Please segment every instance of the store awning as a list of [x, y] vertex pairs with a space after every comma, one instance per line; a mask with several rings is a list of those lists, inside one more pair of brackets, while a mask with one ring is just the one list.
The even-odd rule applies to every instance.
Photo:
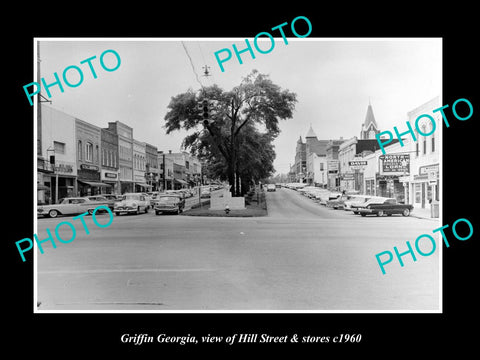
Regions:
[[135, 183], [135, 184], [145, 188], [150, 188], [153, 186], [145, 183]]
[[50, 190], [50, 188], [42, 184], [37, 184], [37, 191], [40, 190]]
[[177, 179], [175, 178], [174, 180], [179, 183], [184, 185], [188, 185], [189, 184], [185, 181], [181, 179]]
[[93, 187], [111, 187], [112, 185], [100, 182], [96, 182], [84, 181], [79, 180], [79, 182], [90, 186]]

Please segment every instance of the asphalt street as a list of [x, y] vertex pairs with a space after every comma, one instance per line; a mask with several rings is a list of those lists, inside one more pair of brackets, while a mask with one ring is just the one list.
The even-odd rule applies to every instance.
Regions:
[[[72, 221], [75, 225], [78, 235], [72, 243], [57, 243], [57, 249], [45, 242], [43, 255], [37, 251], [37, 300], [41, 303], [38, 310], [128, 310], [154, 310], [163, 311], [196, 310], [333, 311], [437, 311], [440, 306], [440, 245], [432, 256], [418, 256], [415, 263], [409, 255], [403, 257], [406, 266], [401, 267], [396, 259], [386, 266], [386, 275], [382, 274], [374, 255], [397, 246], [400, 252], [407, 251], [406, 241], [413, 243], [420, 234], [428, 234], [441, 225], [439, 221], [400, 216], [382, 217], [361, 217], [350, 212], [326, 208], [290, 189], [279, 189], [267, 193], [268, 217], [226, 218], [168, 215], [156, 216], [153, 211], [145, 214], [116, 217], [108, 228], [97, 227], [90, 216], [85, 218], [90, 234], [86, 234], [80, 222], [69, 217], [38, 219], [37, 233], [40, 239], [46, 238], [46, 227], [52, 231], [60, 221]], [[68, 239], [72, 234], [67, 227], [61, 227], [60, 235]], [[109, 214], [98, 215], [99, 223], [107, 223]]]

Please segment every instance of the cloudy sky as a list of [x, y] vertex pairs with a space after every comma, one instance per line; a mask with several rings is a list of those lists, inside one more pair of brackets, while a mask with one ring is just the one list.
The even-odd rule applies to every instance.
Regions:
[[[60, 78], [66, 66], [75, 65], [83, 68], [84, 80], [80, 86], [73, 88], [65, 86], [62, 94], [57, 86], [51, 88], [51, 106], [100, 127], [107, 127], [107, 122], [119, 120], [132, 127], [135, 139], [157, 146], [159, 150], [179, 151], [185, 132], [177, 132], [166, 136], [163, 120], [171, 97], [190, 89], [198, 90], [200, 85], [192, 67], [192, 63], [203, 86], [215, 83], [227, 91], [239, 84], [242, 78], [254, 69], [269, 75], [273, 82], [296, 93], [298, 101], [293, 118], [280, 123], [281, 133], [275, 142], [276, 155], [275, 167], [278, 173], [286, 173], [294, 159], [296, 142], [300, 135], [303, 139], [311, 124], [319, 139], [345, 139], [358, 136], [370, 100], [380, 130], [405, 129], [406, 113], [441, 93], [442, 51], [441, 39], [434, 38], [378, 39], [354, 39], [288, 38], [287, 46], [281, 37], [276, 40], [274, 49], [268, 55], [255, 52], [256, 58], [252, 59], [248, 52], [242, 54], [243, 65], [234, 56], [224, 64], [225, 71], [221, 72], [213, 53], [224, 48], [232, 49], [233, 42], [240, 50], [245, 47], [245, 38], [219, 39], [82, 39], [40, 39], [41, 75], [48, 84], [54, 81], [53, 73], [57, 72]], [[109, 49], [115, 50], [121, 56], [121, 65], [115, 72], [105, 72], [99, 64], [100, 53]], [[97, 55], [92, 62], [98, 77], [93, 79], [87, 64], [80, 65], [80, 61]], [[104, 59], [108, 66], [115, 65], [113, 54], [107, 54]], [[205, 65], [210, 67], [211, 77], [201, 76]], [[68, 72], [68, 78], [72, 83], [76, 83], [75, 70]], [[268, 49], [270, 42], [268, 38], [266, 43], [260, 43], [261, 48]]]

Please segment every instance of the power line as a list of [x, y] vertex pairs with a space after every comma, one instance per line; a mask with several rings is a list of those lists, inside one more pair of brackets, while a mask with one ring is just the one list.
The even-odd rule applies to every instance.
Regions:
[[183, 47], [188, 57], [197, 81], [203, 89], [204, 88], [202, 83], [200, 82], [199, 77], [196, 71], [191, 57], [183, 41], [181, 41]]

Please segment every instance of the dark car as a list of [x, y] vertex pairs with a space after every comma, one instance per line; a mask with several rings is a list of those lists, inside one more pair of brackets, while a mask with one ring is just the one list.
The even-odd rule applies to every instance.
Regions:
[[392, 198], [384, 198], [381, 203], [380, 200], [372, 201], [366, 201], [365, 206], [357, 209], [361, 216], [372, 215], [382, 216], [385, 215], [390, 216], [394, 214], [400, 214], [404, 216], [409, 216], [411, 211], [413, 210], [413, 205], [407, 204], [401, 204], [397, 203], [396, 199]]
[[185, 204], [185, 200], [181, 196], [174, 194], [170, 194], [166, 195], [160, 195], [155, 199], [154, 206], [155, 214], [158, 215], [161, 213], [174, 213], [178, 214], [184, 210]]

